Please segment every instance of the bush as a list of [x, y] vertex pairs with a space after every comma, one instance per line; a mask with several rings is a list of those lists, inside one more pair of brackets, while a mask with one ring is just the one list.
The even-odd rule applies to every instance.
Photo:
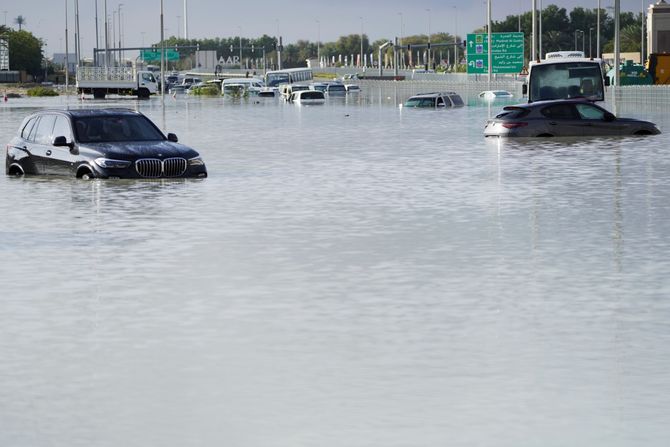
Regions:
[[27, 90], [27, 95], [33, 97], [56, 96], [60, 95], [53, 89], [48, 87], [36, 86], [38, 87], [33, 87]]
[[219, 96], [221, 92], [220, 91], [217, 85], [204, 85], [206, 86], [195, 87], [191, 87], [188, 92], [194, 95], [209, 96]]

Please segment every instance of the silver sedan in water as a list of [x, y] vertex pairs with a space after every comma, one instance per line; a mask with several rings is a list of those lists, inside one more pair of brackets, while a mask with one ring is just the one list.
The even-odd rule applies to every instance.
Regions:
[[650, 122], [627, 118], [619, 118], [610, 112], [584, 99], [556, 100], [535, 102], [504, 107], [502, 112], [493, 119], [488, 120], [484, 130], [484, 136], [513, 137], [590, 136], [635, 135], [653, 135], [661, 133], [656, 125]]

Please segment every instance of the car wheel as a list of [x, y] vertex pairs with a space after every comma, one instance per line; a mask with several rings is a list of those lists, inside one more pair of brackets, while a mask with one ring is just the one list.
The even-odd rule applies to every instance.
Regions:
[[652, 133], [646, 130], [639, 130], [633, 133], [635, 134], [632, 135], [641, 136], [652, 135], [650, 134]]
[[84, 167], [80, 169], [77, 173], [76, 178], [83, 180], [91, 180], [95, 178], [95, 176], [89, 169]]
[[23, 170], [19, 165], [14, 164], [12, 165], [11, 165], [7, 171], [7, 175], [18, 177], [23, 175], [25, 174]]

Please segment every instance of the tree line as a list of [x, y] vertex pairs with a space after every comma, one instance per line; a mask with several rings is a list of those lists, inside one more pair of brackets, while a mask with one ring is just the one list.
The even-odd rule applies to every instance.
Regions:
[[[548, 5], [542, 11], [542, 54], [552, 51], [584, 49], [586, 54], [596, 56], [597, 9], [575, 8], [570, 12], [555, 5]], [[276, 64], [279, 43], [276, 37], [264, 35], [257, 38], [223, 37], [187, 40], [172, 36], [164, 41], [167, 48], [192, 47], [180, 51], [183, 62], [175, 68], [190, 68], [190, 60], [187, 64], [182, 56], [192, 56], [196, 50], [215, 50], [218, 57], [240, 55], [240, 45], [243, 58], [262, 59], [264, 49], [266, 59]], [[358, 55], [362, 50], [364, 54], [376, 53], [379, 46], [395, 37], [382, 38], [371, 42], [366, 34], [351, 34], [339, 37], [335, 42], [317, 42], [302, 40], [284, 45], [282, 49], [282, 66], [286, 68], [304, 66], [305, 60], [314, 58], [319, 54], [330, 61], [334, 57], [339, 62], [339, 56]], [[44, 43], [25, 28], [26, 18], [20, 15], [14, 22], [18, 25], [19, 31], [0, 24], [0, 35], [8, 41], [10, 54], [10, 69], [23, 70], [36, 76], [43, 71], [44, 57], [43, 51]], [[621, 52], [639, 52], [641, 48], [641, 38], [642, 14], [623, 11], [620, 15]], [[522, 31], [525, 35], [526, 61], [530, 52], [530, 40], [532, 15], [530, 11], [518, 15], [508, 15], [504, 20], [492, 22], [492, 32], [509, 32]], [[614, 36], [614, 19], [606, 9], [601, 9], [601, 52], [612, 52]], [[444, 32], [430, 34], [431, 42], [463, 42], [463, 36], [457, 36]], [[430, 36], [425, 34], [403, 36], [402, 45], [426, 44]], [[479, 28], [472, 32], [486, 32], [485, 28]], [[160, 47], [160, 41], [153, 46]], [[388, 49], [387, 54], [392, 53], [392, 49]]]

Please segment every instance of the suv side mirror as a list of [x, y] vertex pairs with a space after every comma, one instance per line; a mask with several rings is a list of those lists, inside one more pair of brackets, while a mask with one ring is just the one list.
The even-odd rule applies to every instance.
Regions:
[[178, 137], [173, 133], [168, 133], [167, 136], [168, 141], [173, 142], [178, 142]]
[[73, 147], [73, 143], [68, 143], [66, 137], [64, 136], [55, 136], [52, 143], [53, 146], [62, 147]]

